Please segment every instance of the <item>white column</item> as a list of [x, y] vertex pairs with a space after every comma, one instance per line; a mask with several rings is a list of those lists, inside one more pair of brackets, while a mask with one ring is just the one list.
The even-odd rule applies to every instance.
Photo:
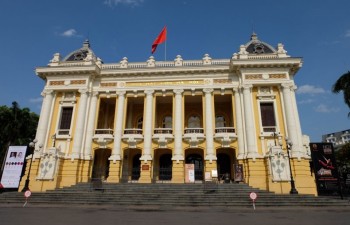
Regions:
[[285, 113], [286, 121], [287, 125], [288, 137], [292, 142], [293, 143], [292, 148], [292, 157], [299, 157], [300, 150], [299, 147], [298, 140], [296, 123], [295, 116], [293, 112], [293, 106], [291, 94], [291, 88], [293, 88], [293, 84], [291, 83], [283, 83], [282, 85], [281, 83], [283, 96]]
[[184, 158], [182, 150], [182, 126], [183, 122], [182, 113], [182, 93], [185, 91], [182, 89], [176, 89], [175, 91], [174, 89], [175, 97], [175, 111], [174, 115], [175, 119], [174, 134], [174, 153], [172, 159], [172, 160], [176, 160], [177, 162], [181, 160], [183, 162]]
[[206, 126], [206, 153], [205, 160], [209, 160], [211, 163], [214, 159], [215, 161], [217, 158], [214, 152], [214, 144], [213, 140], [214, 136], [213, 131], [213, 125], [212, 100], [212, 95], [213, 89], [204, 89], [203, 91], [205, 94], [205, 112], [206, 118], [205, 116]]
[[255, 160], [256, 158], [260, 158], [260, 157], [257, 151], [256, 138], [254, 122], [254, 117], [252, 103], [252, 97], [251, 93], [252, 85], [243, 85], [243, 96], [244, 104], [245, 122], [247, 146], [247, 158], [252, 158]]
[[92, 149], [92, 145], [95, 128], [95, 119], [96, 115], [97, 107], [98, 92], [93, 92], [89, 111], [90, 112], [88, 120], [87, 131], [86, 135], [85, 144], [84, 158], [87, 159], [92, 159], [92, 155], [91, 153]]
[[41, 111], [39, 119], [38, 126], [36, 134], [36, 139], [38, 140], [38, 144], [35, 145], [35, 152], [40, 155], [40, 152], [43, 148], [40, 149], [39, 146], [43, 146], [45, 142], [46, 137], [49, 124], [49, 120], [51, 113], [51, 109], [53, 100], [54, 92], [51, 90], [45, 90], [42, 92], [42, 96], [44, 97]]
[[144, 92], [146, 95], [146, 106], [144, 118], [144, 149], [143, 154], [140, 160], [146, 161], [148, 160], [152, 160], [152, 154], [151, 156], [152, 146], [152, 136], [153, 108], [153, 96], [154, 90], [147, 90]]
[[235, 101], [236, 123], [235, 128], [236, 126], [236, 130], [238, 145], [238, 154], [237, 159], [243, 159], [245, 158], [244, 143], [244, 136], [242, 124], [243, 124], [242, 113], [241, 109], [242, 110], [240, 98], [240, 95], [238, 87], [234, 87], [236, 88], [233, 88]]
[[77, 158], [79, 158], [82, 148], [82, 143], [84, 131], [85, 118], [87, 105], [87, 98], [88, 92], [85, 88], [84, 90], [79, 90], [80, 95], [78, 112], [76, 125], [74, 134], [73, 138], [73, 142], [72, 159]]
[[121, 160], [121, 146], [122, 132], [123, 124], [124, 112], [125, 96], [126, 92], [124, 91], [119, 91], [121, 92], [117, 92], [118, 97], [117, 114], [117, 115], [114, 126], [115, 131], [114, 134], [114, 145], [111, 157], [110, 156], [109, 160], [113, 160], [113, 162]]
[[301, 155], [302, 156], [310, 157], [306, 155], [308, 154], [307, 153], [304, 148], [303, 144], [303, 140], [301, 126], [300, 121], [297, 104], [295, 94], [296, 87], [294, 84], [293, 87], [291, 90], [291, 94], [293, 106], [293, 112], [295, 116], [296, 128], [297, 129], [298, 143]]

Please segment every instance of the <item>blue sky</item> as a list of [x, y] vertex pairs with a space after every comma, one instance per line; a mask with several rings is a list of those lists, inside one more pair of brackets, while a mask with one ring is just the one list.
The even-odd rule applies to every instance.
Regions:
[[[1, 67], [0, 98], [0, 105], [11, 105], [11, 101], [17, 101], [21, 107], [28, 107], [33, 111], [39, 113], [41, 104], [41, 92], [45, 83], [34, 74], [35, 67], [47, 65], [55, 52], [59, 52], [63, 57], [82, 46], [83, 41], [88, 38], [96, 55], [106, 63], [118, 62], [125, 56], [132, 62], [145, 62], [150, 55], [152, 43], [165, 24], [168, 28], [167, 49], [167, 60], [172, 60], [179, 54], [185, 59], [201, 59], [206, 52], [213, 58], [229, 58], [238, 51], [239, 45], [247, 43], [253, 30], [258, 34], [259, 39], [275, 46], [281, 41], [290, 56], [303, 57], [304, 64], [296, 77], [298, 105], [303, 133], [309, 135], [312, 141], [320, 141], [323, 134], [349, 129], [348, 109], [344, 102], [341, 94], [336, 95], [331, 93], [331, 87], [340, 75], [350, 70], [350, 1], [346, 0], [264, 0], [135, 0], [1, 0], [0, 5], [0, 63]], [[164, 45], [160, 45], [154, 55], [157, 60], [164, 60]]]

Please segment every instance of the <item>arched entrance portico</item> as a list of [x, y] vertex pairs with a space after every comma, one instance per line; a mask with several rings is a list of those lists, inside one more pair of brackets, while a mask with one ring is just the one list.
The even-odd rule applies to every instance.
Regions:
[[153, 170], [153, 182], [170, 182], [172, 178], [172, 151], [169, 149], [156, 149], [155, 152]]
[[188, 164], [194, 164], [195, 174], [195, 181], [202, 181], [204, 177], [203, 175], [204, 173], [204, 169], [203, 154], [203, 150], [199, 149], [188, 149], [190, 150], [186, 150], [186, 154], [185, 163]]
[[105, 180], [108, 178], [109, 174], [109, 162], [111, 162], [107, 159], [111, 156], [111, 150], [109, 149], [97, 149], [96, 151], [95, 149], [94, 156], [92, 174], [91, 179], [98, 179]]
[[122, 169], [122, 173], [121, 182], [136, 182], [138, 181], [140, 177], [141, 165], [140, 156], [141, 158], [141, 150], [139, 149], [125, 149], [124, 152], [123, 156]]
[[233, 180], [233, 164], [237, 162], [236, 161], [235, 150], [231, 148], [220, 148], [222, 149], [217, 149], [217, 168], [219, 179], [223, 178], [225, 174], [229, 174], [230, 179]]

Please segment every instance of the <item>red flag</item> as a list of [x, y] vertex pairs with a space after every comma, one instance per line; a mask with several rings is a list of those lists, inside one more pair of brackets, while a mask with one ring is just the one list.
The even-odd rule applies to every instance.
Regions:
[[158, 45], [159, 44], [160, 44], [166, 41], [166, 35], [167, 31], [166, 26], [165, 26], [158, 36], [154, 41], [152, 45], [152, 55], [155, 52]]

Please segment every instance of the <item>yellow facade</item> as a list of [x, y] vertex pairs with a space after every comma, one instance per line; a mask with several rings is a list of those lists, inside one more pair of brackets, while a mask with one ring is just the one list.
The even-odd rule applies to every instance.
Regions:
[[[223, 182], [225, 176], [229, 176], [229, 182], [245, 182], [251, 186], [278, 193], [288, 194], [290, 190], [290, 180], [289, 161], [298, 193], [316, 194], [314, 177], [310, 175], [308, 143], [303, 143], [294, 90], [294, 75], [302, 64], [301, 59], [288, 56], [280, 44], [278, 50], [265, 43], [260, 41], [253, 35], [251, 40], [229, 59], [212, 60], [207, 54], [200, 60], [185, 61], [179, 55], [174, 61], [156, 63], [152, 57], [145, 63], [129, 63], [126, 58], [116, 64], [103, 64], [93, 53], [88, 43], [84, 43], [83, 48], [74, 52], [63, 60], [56, 53], [48, 67], [39, 67], [36, 71], [39, 77], [45, 80], [43, 107], [38, 127], [37, 138], [42, 147], [35, 146], [30, 182], [30, 190], [35, 191], [44, 191], [99, 179], [108, 183], [173, 183], [202, 182], [210, 176], [218, 175], [219, 182]], [[233, 165], [241, 165], [243, 169], [243, 180], [237, 180]], [[85, 58], [80, 61], [74, 61], [74, 54], [84, 52]], [[285, 137], [293, 141], [288, 158]], [[256, 52], [255, 48], [259, 44], [265, 45], [265, 52]], [[186, 164], [194, 164], [194, 170], [187, 171]]]

